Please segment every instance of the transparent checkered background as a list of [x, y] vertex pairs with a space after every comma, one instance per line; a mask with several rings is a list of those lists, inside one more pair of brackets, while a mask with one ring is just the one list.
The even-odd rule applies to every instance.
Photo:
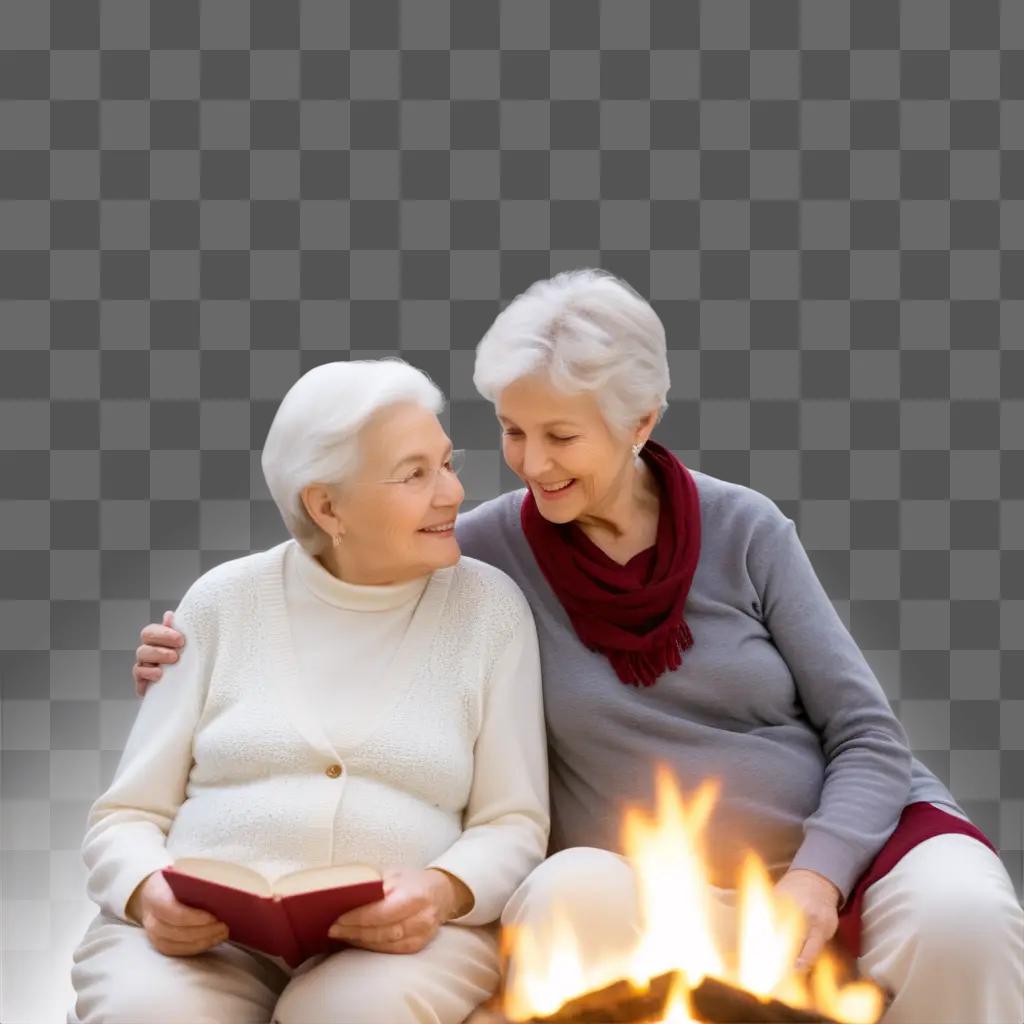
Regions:
[[795, 520], [823, 582], [883, 684], [916, 749], [1000, 847], [1012, 877], [1021, 885], [1024, 727], [1024, 5], [1015, 0], [649, 0], [301, 0], [2, 0], [0, 14], [0, 675], [2, 686], [3, 1020], [62, 1020], [69, 955], [90, 915], [79, 851], [88, 806], [110, 779], [137, 708], [129, 670], [141, 625], [160, 616], [205, 569], [285, 538], [259, 469], [258, 451], [277, 402], [296, 377], [320, 361], [401, 353], [449, 391], [451, 434], [470, 453], [465, 474], [470, 505], [514, 484], [499, 458], [493, 414], [471, 388], [472, 348], [501, 306], [532, 281], [569, 266], [603, 265], [651, 298], [669, 330], [672, 406], [656, 435], [696, 468], [764, 490]]

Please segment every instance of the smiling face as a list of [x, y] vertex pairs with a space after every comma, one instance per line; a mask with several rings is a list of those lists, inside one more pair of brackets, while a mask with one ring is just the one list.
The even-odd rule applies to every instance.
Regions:
[[531, 490], [541, 514], [552, 523], [567, 523], [585, 516], [600, 516], [621, 500], [623, 492], [631, 488], [635, 462], [630, 448], [634, 440], [645, 441], [653, 425], [654, 415], [638, 424], [634, 433], [624, 438], [611, 431], [592, 392], [566, 394], [554, 388], [543, 374], [535, 374], [520, 378], [498, 392], [495, 411], [503, 430], [502, 444], [505, 461]]
[[413, 403], [399, 403], [383, 409], [367, 423], [360, 434], [361, 463], [351, 479], [334, 489], [312, 484], [303, 494], [311, 516], [330, 534], [342, 532], [342, 542], [336, 549], [329, 546], [322, 559], [342, 578], [354, 583], [381, 584], [406, 581], [456, 563], [461, 555], [454, 536], [454, 522], [464, 497], [464, 488], [451, 470], [451, 443], [435, 414]]

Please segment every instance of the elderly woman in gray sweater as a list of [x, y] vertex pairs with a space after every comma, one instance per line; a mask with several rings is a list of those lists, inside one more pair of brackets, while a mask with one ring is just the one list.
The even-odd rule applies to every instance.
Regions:
[[[632, 940], [637, 914], [632, 876], [619, 846], [623, 808], [651, 800], [655, 763], [667, 764], [685, 790], [712, 776], [721, 780], [720, 796], [707, 825], [713, 885], [730, 894], [743, 851], [756, 850], [783, 891], [803, 908], [807, 929], [798, 965], [810, 964], [839, 927], [862, 972], [894, 992], [885, 1022], [1020, 1022], [1024, 997], [1024, 917], [1006, 871], [987, 838], [970, 823], [944, 784], [917, 759], [874, 674], [830, 602], [789, 519], [762, 493], [688, 468], [650, 436], [666, 406], [669, 378], [664, 327], [651, 307], [624, 282], [600, 271], [583, 270], [535, 283], [500, 314], [478, 346], [474, 383], [495, 406], [506, 463], [526, 484], [459, 517], [455, 532], [463, 553], [502, 568], [526, 593], [538, 626], [548, 735], [552, 818], [550, 856], [516, 891], [502, 917], [507, 925], [543, 923], [556, 903], [569, 913], [586, 956], [596, 961]], [[179, 637], [165, 619], [143, 630], [134, 677], [142, 689], [174, 658]]]

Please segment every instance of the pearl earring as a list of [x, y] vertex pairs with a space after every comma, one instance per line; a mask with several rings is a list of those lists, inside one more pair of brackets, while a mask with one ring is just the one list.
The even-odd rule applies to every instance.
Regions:
[[643, 447], [643, 444], [639, 442], [632, 444], [632, 453], [634, 458], [638, 456]]

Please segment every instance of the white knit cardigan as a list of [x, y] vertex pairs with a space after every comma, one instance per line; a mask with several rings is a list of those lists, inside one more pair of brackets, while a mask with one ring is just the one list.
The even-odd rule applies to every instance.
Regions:
[[[513, 890], [545, 856], [549, 826], [546, 750], [536, 632], [531, 612], [519, 588], [499, 570], [470, 558], [432, 574], [389, 669], [405, 682], [384, 691], [375, 726], [348, 750], [333, 747], [296, 681], [297, 664], [285, 600], [283, 565], [289, 542], [218, 565], [190, 586], [174, 616], [187, 639], [179, 660], [145, 694], [112, 784], [91, 808], [82, 849], [89, 895], [106, 913], [127, 921], [126, 904], [141, 880], [182, 856], [209, 856], [245, 864], [272, 878], [304, 867], [360, 862], [383, 867], [440, 867], [461, 879], [474, 894], [474, 906], [457, 922], [475, 926], [495, 921]], [[334, 633], [321, 641], [336, 646], [343, 666], [345, 637]], [[360, 699], [377, 699], [370, 680]]]

